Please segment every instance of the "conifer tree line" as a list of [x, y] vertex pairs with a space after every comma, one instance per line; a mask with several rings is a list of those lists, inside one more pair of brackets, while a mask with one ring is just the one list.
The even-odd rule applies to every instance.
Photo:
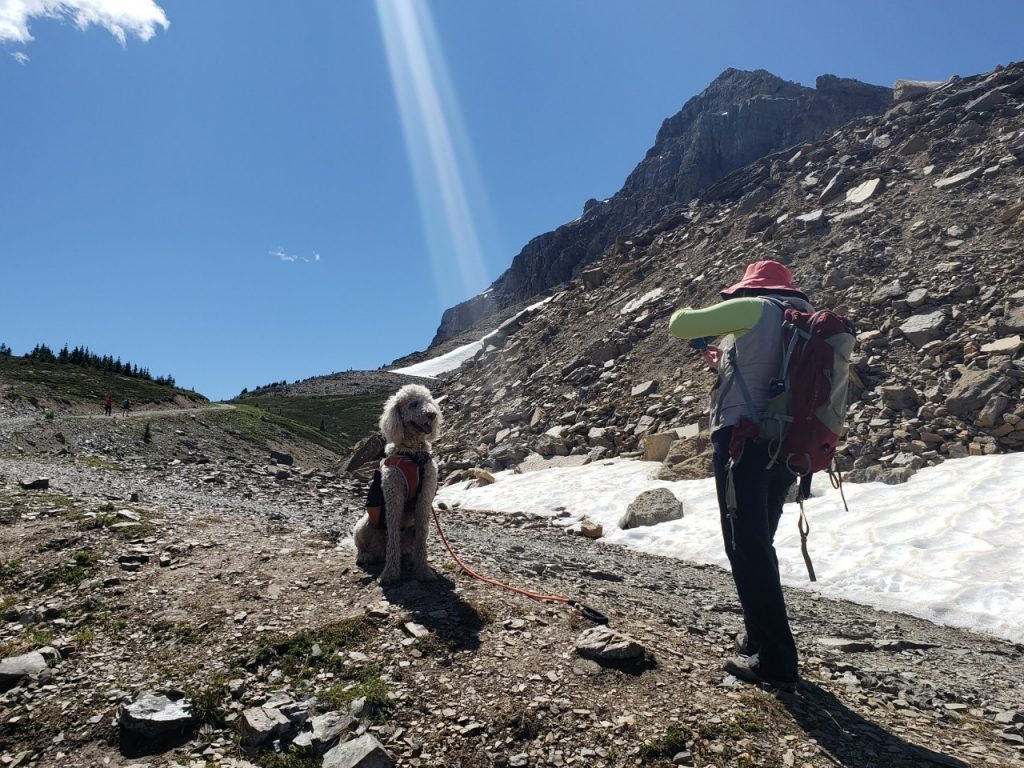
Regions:
[[[109, 355], [100, 356], [92, 352], [86, 347], [77, 346], [70, 350], [66, 344], [56, 355], [47, 344], [37, 344], [31, 351], [25, 354], [24, 358], [44, 362], [75, 365], [153, 382], [160, 385], [174, 386], [175, 381], [172, 375], [153, 377], [147, 368], [141, 368], [127, 361], [122, 361]], [[10, 346], [0, 342], [0, 356], [13, 356]]]

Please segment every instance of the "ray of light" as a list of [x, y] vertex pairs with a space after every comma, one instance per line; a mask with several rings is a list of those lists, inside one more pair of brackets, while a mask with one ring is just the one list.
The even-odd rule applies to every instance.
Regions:
[[[483, 198], [480, 185], [476, 181], [472, 155], [427, 4], [418, 0], [375, 0], [393, 86], [401, 117], [404, 136], [426, 231], [438, 297], [446, 301], [461, 300], [485, 287], [486, 273], [474, 211], [479, 215]], [[473, 209], [467, 189], [472, 191]]]

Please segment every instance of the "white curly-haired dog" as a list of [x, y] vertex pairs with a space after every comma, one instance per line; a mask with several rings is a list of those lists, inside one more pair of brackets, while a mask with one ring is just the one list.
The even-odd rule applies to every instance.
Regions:
[[[400, 579], [402, 554], [409, 554], [415, 578], [421, 581], [433, 580], [437, 576], [427, 563], [426, 544], [432, 505], [438, 482], [438, 468], [430, 453], [432, 441], [437, 439], [442, 420], [440, 409], [427, 387], [412, 384], [401, 387], [386, 403], [378, 425], [387, 442], [380, 468], [384, 509], [378, 515], [369, 503], [368, 512], [358, 523], [353, 533], [358, 564], [363, 565], [384, 560], [384, 568], [379, 578], [382, 585], [394, 584]], [[408, 498], [411, 485], [419, 486], [415, 499]]]

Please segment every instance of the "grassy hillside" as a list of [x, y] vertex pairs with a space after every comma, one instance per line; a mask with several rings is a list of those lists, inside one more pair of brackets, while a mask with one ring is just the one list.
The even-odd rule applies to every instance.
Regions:
[[207, 398], [195, 392], [146, 380], [68, 364], [50, 363], [21, 357], [0, 355], [0, 384], [11, 388], [5, 393], [33, 401], [48, 401], [59, 407], [92, 406], [101, 411], [104, 398], [109, 394], [118, 406], [127, 398], [135, 405], [170, 403], [181, 398], [196, 405], [208, 402]]
[[388, 393], [356, 395], [324, 395], [318, 396], [269, 394], [244, 395], [229, 402], [239, 406], [258, 411], [272, 419], [282, 419], [305, 426], [311, 433], [307, 438], [323, 446], [340, 453], [346, 452], [359, 440], [377, 429], [377, 422]]

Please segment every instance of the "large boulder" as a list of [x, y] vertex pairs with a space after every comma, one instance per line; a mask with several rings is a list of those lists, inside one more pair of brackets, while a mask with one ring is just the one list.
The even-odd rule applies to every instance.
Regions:
[[381, 434], [372, 434], [359, 442], [349, 457], [343, 461], [338, 470], [344, 472], [352, 472], [371, 461], [376, 461], [384, 456], [386, 442]]
[[926, 94], [944, 84], [940, 81], [926, 81], [916, 80], [898, 79], [894, 82], [893, 89], [893, 102], [896, 103], [907, 100], [913, 99]]
[[47, 666], [45, 658], [37, 650], [28, 653], [3, 659], [0, 663], [0, 690], [6, 690], [19, 684], [24, 678], [41, 673]]
[[118, 722], [123, 733], [146, 738], [158, 737], [179, 732], [193, 724], [195, 717], [191, 703], [186, 698], [171, 698], [166, 695], [157, 693], [143, 693], [133, 701], [121, 703], [118, 709]]
[[621, 529], [626, 530], [638, 527], [655, 525], [660, 523], [683, 518], [683, 504], [668, 488], [656, 488], [640, 493], [630, 504], [618, 525]]

